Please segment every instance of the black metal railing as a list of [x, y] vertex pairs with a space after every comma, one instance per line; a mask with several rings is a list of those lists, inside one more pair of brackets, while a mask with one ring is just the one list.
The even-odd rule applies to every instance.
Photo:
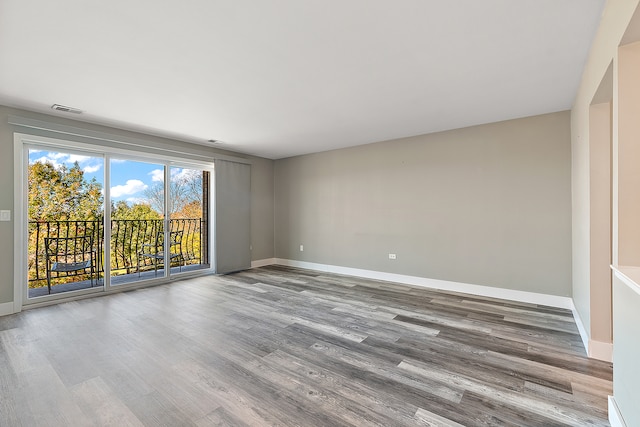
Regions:
[[[45, 238], [71, 237], [90, 235], [95, 246], [97, 270], [99, 276], [104, 273], [105, 246], [104, 239], [104, 221], [100, 220], [53, 221], [29, 221], [28, 278], [30, 288], [47, 286], [47, 267]], [[110, 220], [111, 231], [110, 254], [111, 275], [133, 274], [155, 268], [149, 258], [139, 256], [144, 246], [156, 244], [158, 233], [164, 232], [164, 220], [138, 219], [125, 220], [121, 219]], [[205, 222], [201, 219], [178, 218], [170, 220], [170, 231], [182, 231], [182, 241], [179, 248], [180, 253], [174, 262], [179, 262], [183, 265], [203, 264], [203, 257], [207, 250], [202, 246], [206, 238], [202, 236], [206, 231]], [[66, 283], [83, 279], [80, 277], [66, 277], [70, 276], [82, 276], [83, 271], [62, 276], [55, 275], [55, 283]]]

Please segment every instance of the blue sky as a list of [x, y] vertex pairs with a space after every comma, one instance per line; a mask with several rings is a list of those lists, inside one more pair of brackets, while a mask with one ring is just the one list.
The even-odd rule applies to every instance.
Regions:
[[[144, 198], [144, 191], [155, 183], [164, 181], [163, 165], [126, 160], [111, 159], [111, 197], [113, 201], [125, 200], [132, 204]], [[104, 187], [104, 159], [100, 157], [95, 157], [43, 150], [29, 150], [29, 164], [48, 161], [57, 167], [63, 165], [70, 167], [77, 161], [87, 180], [94, 178]], [[171, 173], [173, 177], [191, 172], [193, 170], [171, 167]]]

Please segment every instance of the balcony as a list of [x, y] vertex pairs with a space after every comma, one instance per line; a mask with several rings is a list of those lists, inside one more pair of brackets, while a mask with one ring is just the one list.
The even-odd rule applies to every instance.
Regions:
[[[103, 286], [105, 270], [105, 248], [109, 249], [111, 285], [120, 285], [164, 275], [163, 249], [164, 223], [162, 219], [119, 219], [110, 221], [111, 233], [110, 244], [104, 245], [104, 220], [86, 221], [29, 221], [28, 280], [29, 298]], [[179, 242], [172, 241], [170, 248], [170, 273], [208, 268], [207, 240], [208, 236], [206, 222], [201, 219], [176, 218], [170, 220], [170, 236], [179, 236]], [[93, 260], [90, 267], [78, 269], [74, 271], [52, 271], [52, 262], [47, 262], [47, 244], [54, 240], [69, 241], [78, 236], [88, 236], [92, 246], [85, 251], [91, 252]], [[64, 253], [66, 249], [62, 246], [56, 251]]]

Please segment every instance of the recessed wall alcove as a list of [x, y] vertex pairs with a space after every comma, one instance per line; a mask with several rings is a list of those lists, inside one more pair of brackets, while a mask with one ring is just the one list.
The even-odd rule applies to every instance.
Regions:
[[[640, 6], [634, 14], [618, 48], [613, 64], [613, 99], [611, 111], [612, 147], [612, 243], [611, 247], [612, 265], [614, 273], [612, 290], [613, 356], [613, 395], [610, 399], [609, 417], [613, 425], [640, 425], [640, 408], [637, 404], [640, 393], [640, 310]], [[603, 120], [594, 104], [594, 114], [590, 118], [590, 128], [602, 126]], [[593, 143], [597, 145], [599, 132], [590, 137], [590, 149]], [[597, 286], [591, 282], [591, 298], [597, 291]], [[592, 323], [596, 318], [595, 305], [600, 303], [592, 304]]]

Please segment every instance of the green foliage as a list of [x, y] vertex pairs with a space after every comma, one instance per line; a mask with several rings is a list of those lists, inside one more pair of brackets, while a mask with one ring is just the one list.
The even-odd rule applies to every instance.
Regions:
[[113, 219], [133, 220], [146, 219], [162, 219], [162, 216], [149, 205], [151, 204], [137, 203], [131, 206], [125, 201], [122, 200], [115, 203], [112, 202], [111, 210]]
[[[89, 233], [96, 233], [103, 214], [103, 202], [102, 187], [95, 179], [87, 180], [84, 176], [84, 172], [77, 162], [70, 168], [64, 165], [57, 167], [49, 162], [38, 162], [28, 165], [28, 213], [30, 221], [28, 247], [28, 279], [44, 276], [46, 271], [44, 241], [44, 237], [61, 236], [70, 236]], [[45, 285], [41, 281], [40, 286]]]
[[[111, 274], [133, 274], [140, 267], [143, 271], [150, 268], [147, 258], [138, 263], [139, 254], [155, 243], [159, 232], [164, 228], [162, 210], [164, 191], [161, 183], [145, 193], [146, 201], [131, 204], [122, 200], [111, 203], [111, 241], [105, 245], [101, 242], [104, 236], [103, 223], [103, 186], [94, 179], [87, 180], [77, 161], [72, 167], [44, 162], [37, 162], [29, 165], [28, 186], [29, 241], [28, 272], [31, 287], [46, 286], [46, 270], [43, 238], [55, 236], [69, 236], [92, 233], [100, 254], [99, 258], [103, 259], [105, 246], [111, 252]], [[184, 230], [182, 258], [189, 264], [199, 263], [201, 238], [200, 222], [192, 222], [202, 218], [202, 173], [184, 174], [171, 182], [170, 192], [173, 202], [169, 208], [171, 213], [171, 230]], [[65, 283], [78, 280], [78, 276], [56, 279], [54, 283]]]
[[29, 164], [28, 179], [29, 218], [33, 220], [52, 220], [56, 221], [67, 220], [95, 220], [102, 215], [103, 198], [101, 185], [94, 179], [87, 181], [82, 170], [77, 162], [70, 168], [63, 165], [57, 168], [51, 162]]

